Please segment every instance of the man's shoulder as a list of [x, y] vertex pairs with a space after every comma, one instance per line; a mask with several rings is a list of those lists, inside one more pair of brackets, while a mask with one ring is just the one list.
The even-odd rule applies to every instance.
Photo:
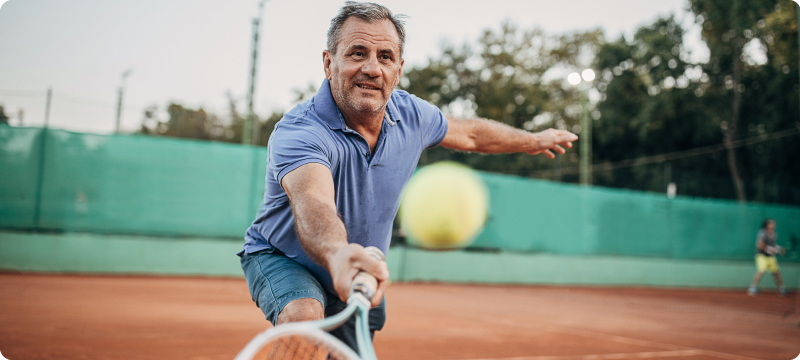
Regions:
[[440, 111], [437, 107], [425, 100], [420, 98], [415, 95], [403, 90], [396, 90], [392, 92], [391, 101], [391, 105], [390, 110], [395, 110], [399, 112], [401, 120], [405, 120], [425, 118], [437, 115]]
[[325, 133], [328, 128], [318, 114], [313, 109], [313, 104], [311, 100], [306, 101], [306, 102], [299, 104], [284, 114], [282, 119], [276, 123], [275, 130], [291, 131], [292, 130], [305, 130], [314, 132]]
[[402, 105], [408, 105], [424, 101], [418, 97], [404, 90], [399, 90], [397, 89], [392, 92], [391, 96], [392, 100], [398, 107]]
[[286, 113], [282, 119], [277, 122], [271, 135], [268, 147], [271, 149], [296, 149], [300, 147], [309, 147], [322, 150], [331, 148], [335, 141], [332, 131], [319, 119], [313, 115], [299, 116], [291, 111]]

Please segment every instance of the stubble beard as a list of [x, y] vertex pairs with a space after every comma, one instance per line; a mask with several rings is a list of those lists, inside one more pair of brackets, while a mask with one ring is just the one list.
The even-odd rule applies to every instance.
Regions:
[[381, 96], [384, 98], [379, 103], [372, 106], [365, 104], [358, 99], [354, 99], [354, 91], [349, 92], [349, 94], [344, 91], [346, 84], [340, 82], [334, 92], [334, 96], [342, 109], [348, 112], [358, 113], [369, 116], [380, 113], [385, 107], [388, 101], [384, 94], [383, 89], [381, 89]]

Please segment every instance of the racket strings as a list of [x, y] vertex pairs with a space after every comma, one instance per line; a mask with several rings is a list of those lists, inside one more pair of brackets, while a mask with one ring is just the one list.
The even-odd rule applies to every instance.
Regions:
[[252, 359], [263, 360], [342, 360], [347, 358], [340, 354], [335, 349], [316, 339], [300, 335], [290, 335], [277, 338], [264, 345]]

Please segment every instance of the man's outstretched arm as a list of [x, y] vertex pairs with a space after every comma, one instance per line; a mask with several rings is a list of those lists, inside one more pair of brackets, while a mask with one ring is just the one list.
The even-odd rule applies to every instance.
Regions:
[[335, 193], [332, 175], [326, 166], [316, 163], [310, 163], [301, 166], [285, 175], [281, 182], [290, 200], [295, 222], [295, 228], [302, 247], [311, 258], [330, 272], [335, 289], [342, 300], [346, 301], [352, 281], [360, 269], [368, 272], [377, 278], [379, 285], [371, 304], [376, 307], [382, 299], [389, 275], [387, 265], [371, 257], [361, 245], [348, 243], [346, 230], [342, 221], [338, 216], [335, 204]]
[[572, 148], [572, 142], [579, 138], [574, 134], [563, 130], [549, 129], [537, 133], [533, 133], [512, 127], [495, 121], [483, 119], [458, 119], [446, 115], [448, 123], [448, 131], [440, 145], [450, 149], [464, 151], [488, 153], [506, 153], [523, 152], [533, 155], [542, 153], [552, 160], [555, 156], [553, 151], [562, 154], [566, 153], [564, 148]]

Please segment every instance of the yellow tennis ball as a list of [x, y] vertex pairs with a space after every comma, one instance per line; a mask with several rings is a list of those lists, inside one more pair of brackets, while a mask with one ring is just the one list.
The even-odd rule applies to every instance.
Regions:
[[465, 247], [471, 243], [480, 232], [485, 224], [488, 210], [488, 190], [478, 174], [473, 170], [463, 165], [451, 162], [441, 162], [433, 165], [425, 166], [414, 174], [407, 185], [400, 208], [401, 225], [410, 243], [422, 247], [436, 249], [449, 249]]

